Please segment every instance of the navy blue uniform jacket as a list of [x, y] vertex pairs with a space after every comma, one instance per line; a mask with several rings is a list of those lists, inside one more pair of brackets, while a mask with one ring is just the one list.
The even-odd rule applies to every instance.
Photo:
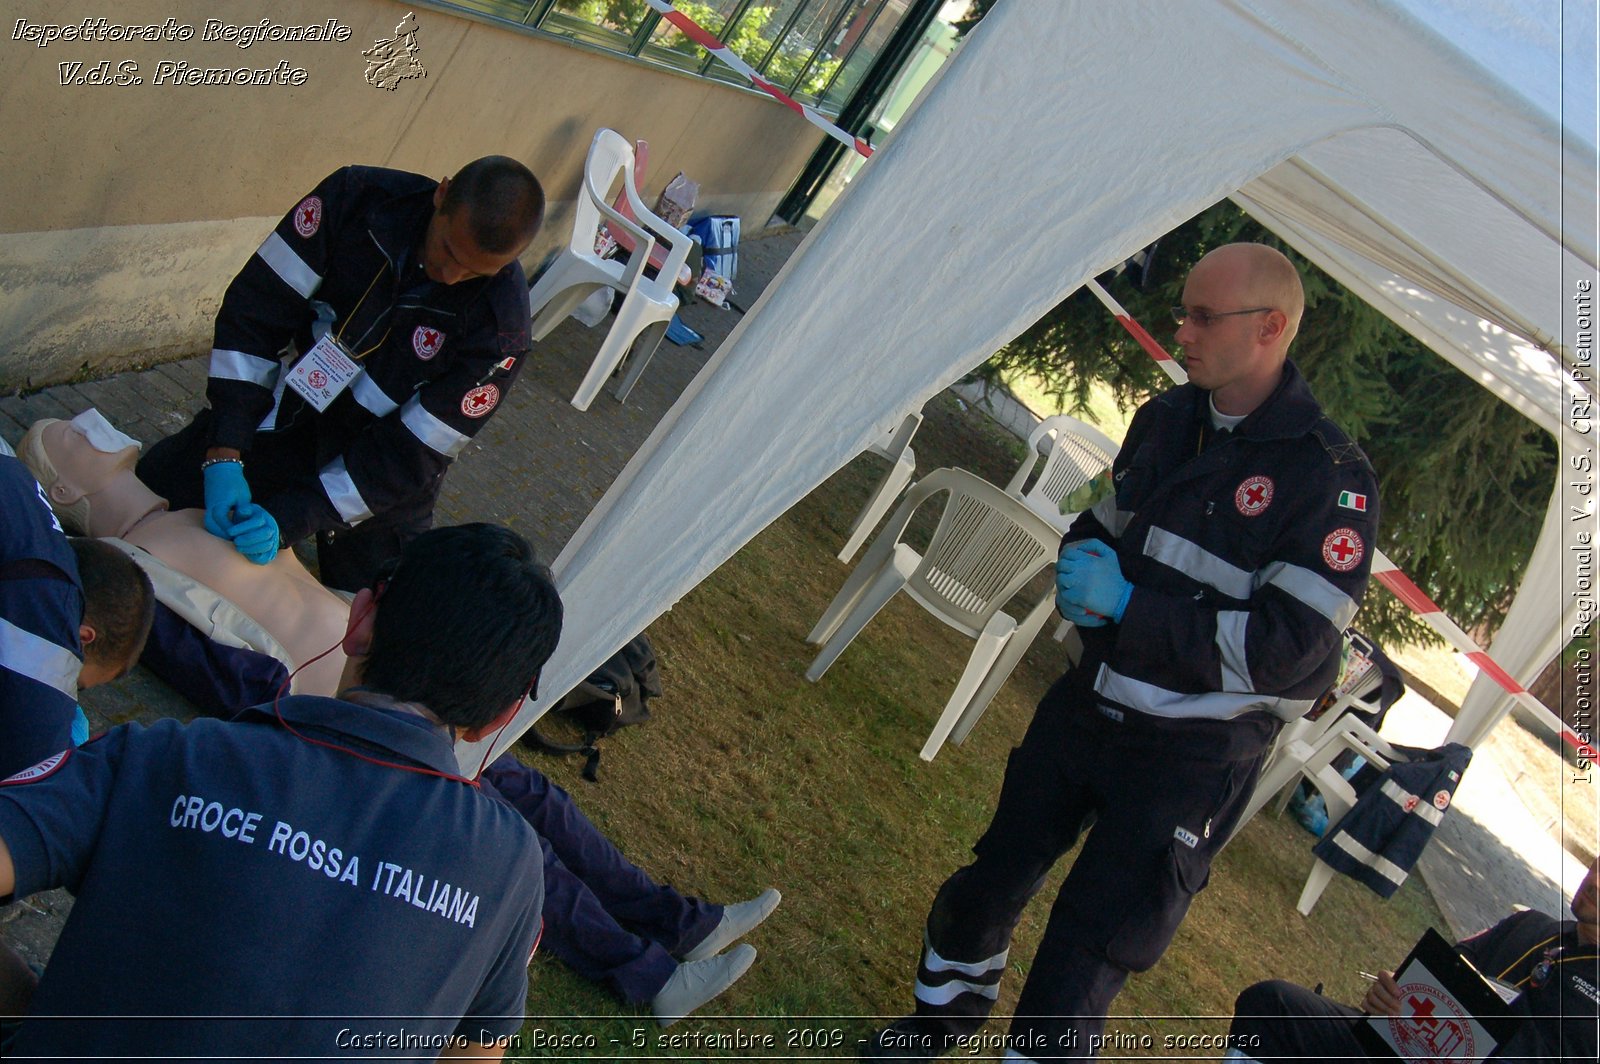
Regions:
[[1363, 453], [1323, 413], [1291, 360], [1276, 391], [1228, 435], [1210, 440], [1208, 393], [1189, 383], [1169, 390], [1139, 408], [1113, 466], [1114, 493], [1077, 518], [1063, 542], [1098, 538], [1116, 548], [1123, 574], [1135, 586], [1120, 624], [1081, 629], [1085, 650], [1079, 668], [1089, 671], [1100, 703], [1167, 718], [1229, 719], [1261, 711], [1289, 721], [1306, 713], [1337, 676], [1341, 635], [1362, 601], [1376, 544], [1378, 504], [1376, 478]]
[[[327, 177], [284, 218], [229, 285], [216, 321], [207, 392], [213, 414], [209, 444], [248, 451], [257, 431], [281, 431], [315, 423], [317, 476], [260, 501], [277, 520], [287, 543], [317, 531], [355, 525], [371, 516], [431, 499], [448, 464], [459, 456], [511, 388], [528, 352], [530, 319], [526, 279], [515, 261], [494, 276], [444, 285], [427, 280], [416, 254], [432, 215], [435, 180], [403, 171], [349, 166]], [[288, 363], [279, 361], [286, 344], [302, 352], [330, 330], [357, 356], [364, 372], [321, 414], [284, 385]]]
[[[540, 846], [518, 812], [463, 782], [382, 765], [303, 740], [280, 725], [267, 706], [229, 723], [206, 719], [119, 727], [0, 787], [0, 832], [15, 860], [18, 896], [63, 885], [77, 897], [18, 1038], [18, 1055], [185, 1057], [332, 1058], [399, 1052], [389, 1036], [429, 1039], [408, 1046], [432, 1056], [450, 1036], [484, 1041], [519, 1030], [543, 899]], [[283, 699], [282, 716], [304, 736], [399, 765], [456, 772], [452, 746], [444, 734], [415, 716], [315, 696]]]
[[78, 629], [83, 617], [84, 604], [75, 557], [37, 482], [18, 459], [0, 454], [0, 614], [0, 779], [71, 746], [71, 726], [77, 707], [77, 682], [82, 663]]

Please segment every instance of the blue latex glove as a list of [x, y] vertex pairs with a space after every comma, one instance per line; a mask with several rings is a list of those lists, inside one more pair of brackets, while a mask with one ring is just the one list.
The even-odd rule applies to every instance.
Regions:
[[1058, 590], [1056, 602], [1060, 615], [1066, 620], [1071, 622], [1080, 627], [1101, 627], [1109, 622], [1102, 616], [1086, 611], [1066, 600], [1062, 593]]
[[236, 511], [249, 506], [251, 499], [249, 488], [244, 476], [242, 463], [229, 461], [216, 463], [202, 468], [205, 505], [204, 525], [208, 532], [220, 538], [232, 539], [230, 530], [237, 519]]
[[1120, 622], [1134, 587], [1123, 577], [1116, 551], [1101, 541], [1091, 539], [1074, 544], [1063, 552], [1057, 563], [1058, 608], [1067, 616], [1066, 606], [1071, 606], [1111, 621]]
[[280, 535], [277, 521], [263, 508], [250, 502], [235, 511], [237, 519], [228, 530], [228, 536], [238, 551], [251, 562], [261, 565], [269, 563], [275, 556], [278, 550]]

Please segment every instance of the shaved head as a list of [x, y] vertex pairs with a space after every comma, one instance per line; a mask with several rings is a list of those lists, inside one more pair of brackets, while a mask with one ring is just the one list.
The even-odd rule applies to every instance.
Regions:
[[1233, 274], [1239, 295], [1244, 304], [1270, 307], [1282, 311], [1288, 320], [1282, 341], [1285, 347], [1296, 336], [1304, 308], [1304, 290], [1298, 271], [1290, 260], [1280, 252], [1266, 245], [1253, 243], [1233, 243], [1216, 248], [1201, 259], [1201, 263], [1215, 262], [1219, 266], [1225, 265]]
[[1182, 296], [1185, 319], [1174, 336], [1183, 350], [1184, 365], [1191, 383], [1209, 392], [1217, 411], [1227, 415], [1247, 414], [1267, 399], [1282, 378], [1283, 366], [1303, 312], [1304, 294], [1297, 270], [1283, 254], [1262, 244], [1237, 243], [1220, 246], [1202, 257], [1188, 274]]

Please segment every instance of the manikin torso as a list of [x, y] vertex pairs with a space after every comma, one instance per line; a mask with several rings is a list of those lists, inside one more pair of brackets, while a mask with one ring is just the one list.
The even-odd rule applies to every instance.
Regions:
[[297, 674], [295, 688], [298, 693], [332, 695], [337, 689], [346, 658], [340, 646], [349, 612], [347, 603], [318, 582], [289, 550], [280, 551], [268, 565], [257, 565], [244, 558], [230, 542], [206, 531], [201, 510], [167, 511], [165, 501], [138, 480], [132, 468], [136, 453], [132, 448], [113, 454], [97, 450], [66, 421], [45, 425], [40, 439], [56, 473], [55, 483], [45, 485], [52, 501], [65, 504], [85, 498], [89, 504], [87, 535], [117, 537], [144, 550], [173, 569], [219, 592], [267, 630], [286, 650], [295, 669], [332, 647], [332, 651]]

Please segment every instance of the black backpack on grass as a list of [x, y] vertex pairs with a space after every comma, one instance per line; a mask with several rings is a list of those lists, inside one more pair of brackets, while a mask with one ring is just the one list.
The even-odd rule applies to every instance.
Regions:
[[563, 698], [523, 734], [522, 741], [543, 750], [560, 754], [583, 753], [586, 757], [582, 778], [596, 782], [600, 753], [596, 745], [600, 739], [628, 726], [642, 723], [650, 718], [649, 699], [661, 696], [662, 690], [655, 652], [647, 636], [640, 633]]

